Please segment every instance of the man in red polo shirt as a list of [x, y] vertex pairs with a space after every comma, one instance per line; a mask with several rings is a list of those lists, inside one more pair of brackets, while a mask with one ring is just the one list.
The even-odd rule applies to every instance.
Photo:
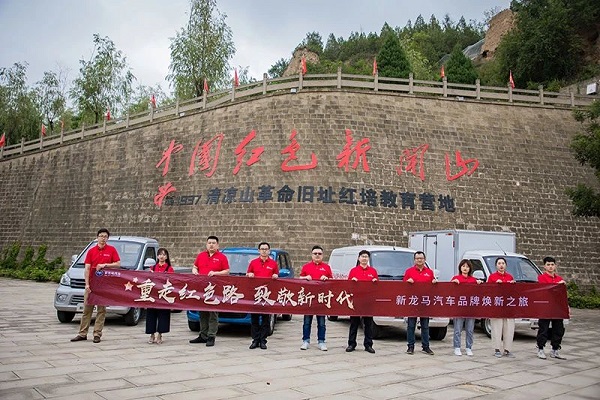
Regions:
[[[219, 241], [217, 236], [208, 236], [206, 246], [207, 250], [199, 253], [192, 269], [192, 273], [196, 275], [217, 276], [229, 274], [229, 265], [227, 257], [222, 253], [218, 251], [219, 247]], [[206, 347], [214, 346], [216, 336], [218, 329], [218, 312], [206, 311], [200, 311], [200, 332], [198, 337], [189, 341], [191, 343], [206, 343]]]
[[[88, 296], [91, 291], [90, 286], [90, 275], [105, 268], [120, 268], [120, 258], [116, 249], [112, 246], [107, 244], [109, 233], [108, 229], [103, 228], [97, 231], [97, 245], [90, 248], [87, 253], [85, 259], [85, 270], [84, 274], [85, 280], [84, 305], [84, 309], [80, 324], [80, 329], [78, 335], [70, 340], [73, 342], [87, 340], [87, 334], [90, 326], [94, 305], [88, 304]], [[106, 306], [102, 305], [97, 305], [97, 312], [94, 326], [93, 339], [93, 343], [100, 343], [106, 314]]]
[[[424, 253], [418, 250], [414, 255], [415, 264], [406, 270], [403, 281], [411, 283], [437, 283], [437, 281], [432, 270], [425, 265], [426, 258]], [[434, 352], [430, 349], [429, 342], [429, 317], [419, 317], [421, 326], [421, 333], [422, 351], [429, 355], [434, 355]], [[407, 354], [414, 355], [415, 336], [415, 332], [417, 321], [417, 317], [408, 317], [407, 336]]]
[[[262, 242], [258, 245], [259, 257], [252, 260], [249, 264], [246, 275], [251, 278], [255, 277], [277, 279], [279, 272], [278, 266], [276, 261], [270, 257], [270, 245], [266, 242]], [[251, 313], [251, 330], [252, 342], [249, 348], [254, 349], [260, 346], [261, 349], [267, 349], [266, 345], [269, 328], [270, 314], [263, 314]]]
[[[550, 353], [550, 357], [563, 360], [567, 359], [560, 354], [561, 344], [565, 331], [564, 324], [562, 319], [539, 319], [538, 323], [539, 327], [537, 335], [538, 358], [543, 359], [547, 358], [544, 352], [544, 348], [550, 336], [551, 345], [552, 349]], [[567, 285], [564, 279], [556, 273], [556, 260], [552, 257], [546, 257], [543, 259], [544, 265], [544, 273], [538, 276], [538, 282], [546, 284], [560, 284]]]

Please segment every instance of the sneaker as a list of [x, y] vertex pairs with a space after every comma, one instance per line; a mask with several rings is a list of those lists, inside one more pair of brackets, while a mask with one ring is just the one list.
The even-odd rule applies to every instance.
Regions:
[[427, 348], [423, 348], [422, 351], [424, 353], [430, 355], [434, 355], [434, 353], [428, 346]]
[[100, 343], [101, 341], [101, 340], [100, 336], [94, 336], [93, 341], [93, 343]]
[[494, 356], [498, 358], [501, 358], [502, 356], [502, 354], [499, 349], [495, 349], [495, 351]]
[[322, 343], [318, 343], [318, 346], [319, 350], [323, 351], [327, 351], [328, 350], [326, 345], [323, 341]]
[[559, 354], [559, 350], [552, 350], [550, 353], [550, 357], [562, 360], [566, 360], [566, 357], [563, 356]]
[[309, 342], [305, 341], [304, 341], [300, 348], [302, 350], [307, 350], [309, 347]]
[[455, 348], [454, 351], [454, 355], [457, 356], [462, 356], [461, 349], [459, 348]]
[[[540, 359], [547, 359], [547, 357], [543, 349], [538, 349], [537, 356]], [[551, 352], [551, 356], [552, 358], [554, 354], [554, 350], [552, 350]]]
[[410, 355], [413, 355], [414, 353], [414, 346], [408, 346], [406, 353]]
[[190, 340], [189, 339], [189, 343], [207, 343], [207, 339], [205, 339], [200, 336], [197, 337], [197, 338]]
[[473, 356], [473, 352], [472, 349], [468, 348], [466, 350], [466, 355], [469, 356]]
[[211, 347], [215, 345], [215, 337], [208, 337], [207, 342], [206, 340], [206, 345], [207, 347]]
[[510, 353], [507, 349], [506, 351], [505, 349], [504, 356], [510, 358], [515, 358], [515, 356], [511, 351]]

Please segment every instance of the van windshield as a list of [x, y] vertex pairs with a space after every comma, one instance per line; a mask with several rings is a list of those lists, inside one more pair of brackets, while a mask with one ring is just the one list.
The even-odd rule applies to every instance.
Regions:
[[[245, 276], [249, 265], [250, 261], [258, 257], [258, 254], [238, 253], [231, 253], [224, 251], [223, 253], [227, 256], [229, 264], [230, 270], [231, 275]], [[273, 254], [269, 255], [274, 260]]]
[[414, 256], [412, 252], [392, 251], [371, 251], [370, 265], [377, 270], [378, 274], [381, 279], [402, 279], [406, 270], [414, 264], [413, 260]]
[[[527, 258], [515, 256], [501, 256], [507, 260], [507, 272], [518, 282], [537, 282], [538, 277], [541, 273], [537, 266]], [[499, 256], [488, 256], [483, 258], [488, 266], [489, 271], [496, 271], [495, 264], [496, 260]]]
[[[121, 260], [121, 268], [128, 269], [135, 269], [139, 262], [144, 245], [142, 243], [125, 241], [119, 241], [117, 240], [113, 241], [109, 239], [106, 243], [116, 248], [117, 251]], [[84, 251], [73, 266], [75, 268], [84, 268], [85, 258], [89, 249], [97, 245], [96, 240]]]

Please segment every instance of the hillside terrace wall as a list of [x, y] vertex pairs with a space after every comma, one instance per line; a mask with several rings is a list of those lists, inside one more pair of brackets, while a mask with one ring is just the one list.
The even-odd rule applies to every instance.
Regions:
[[176, 265], [191, 265], [210, 234], [219, 236], [222, 246], [254, 246], [262, 240], [289, 250], [296, 269], [309, 260], [312, 244], [322, 244], [327, 256], [334, 247], [359, 244], [407, 245], [409, 231], [451, 228], [516, 232], [518, 251], [528, 255], [539, 265], [544, 255], [557, 256], [562, 276], [584, 285], [600, 283], [600, 221], [596, 218], [578, 218], [571, 215], [572, 206], [564, 190], [580, 182], [596, 185], [593, 171], [577, 163], [569, 149], [570, 138], [581, 128], [568, 110], [537, 106], [524, 106], [346, 91], [304, 92], [293, 94], [277, 94], [201, 112], [0, 162], [0, 249], [18, 241], [26, 245], [48, 244], [48, 257], [63, 256], [67, 260], [92, 238], [99, 227], [107, 227], [113, 235], [153, 236], [169, 250]]

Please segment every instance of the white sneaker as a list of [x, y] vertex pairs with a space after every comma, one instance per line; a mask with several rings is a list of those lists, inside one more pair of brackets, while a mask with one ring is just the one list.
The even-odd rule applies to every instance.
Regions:
[[455, 348], [454, 351], [454, 355], [457, 356], [462, 356], [461, 349], [459, 348]]
[[327, 351], [328, 350], [326, 344], [324, 343], [318, 343], [318, 346], [319, 350], [323, 351]]
[[300, 348], [302, 350], [307, 350], [309, 347], [309, 342], [305, 341], [304, 341]]
[[550, 358], [554, 358], [562, 360], [566, 360], [566, 358], [559, 354], [559, 350], [551, 350], [550, 356], [552, 357]]
[[473, 352], [472, 349], [468, 348], [466, 348], [466, 355], [469, 356], [473, 356]]
[[[547, 359], [547, 357], [543, 349], [538, 349], [537, 356], [538, 358], [543, 359]], [[555, 356], [554, 355], [554, 350], [552, 350], [551, 353], [551, 357]]]

